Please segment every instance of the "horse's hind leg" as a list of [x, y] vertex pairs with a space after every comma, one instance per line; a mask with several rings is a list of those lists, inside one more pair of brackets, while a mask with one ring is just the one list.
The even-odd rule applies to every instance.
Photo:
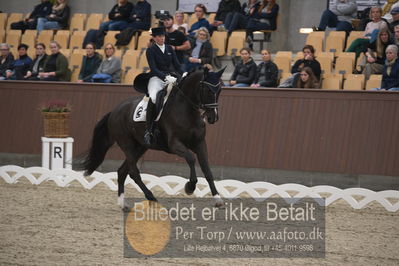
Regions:
[[125, 160], [118, 170], [118, 204], [122, 209], [125, 207], [124, 200], [124, 185], [126, 178], [128, 174], [128, 168], [127, 161]]
[[209, 185], [212, 194], [216, 202], [215, 207], [220, 207], [224, 205], [224, 203], [219, 194], [214, 183], [214, 179], [208, 163], [207, 147], [205, 141], [203, 141], [196, 147], [195, 152], [197, 154], [198, 160], [199, 163], [202, 171]]

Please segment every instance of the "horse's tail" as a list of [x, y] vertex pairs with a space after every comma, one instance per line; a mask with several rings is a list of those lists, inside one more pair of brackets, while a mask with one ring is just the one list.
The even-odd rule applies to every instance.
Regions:
[[84, 175], [87, 176], [93, 173], [97, 168], [104, 160], [106, 154], [109, 148], [114, 144], [114, 140], [111, 140], [108, 130], [108, 120], [111, 113], [108, 113], [96, 124], [93, 135], [91, 146], [89, 151], [87, 155], [82, 163], [82, 167], [85, 171]]

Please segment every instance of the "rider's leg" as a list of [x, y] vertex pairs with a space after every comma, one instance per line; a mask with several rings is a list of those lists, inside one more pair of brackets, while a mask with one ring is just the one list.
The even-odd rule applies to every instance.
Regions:
[[144, 137], [145, 144], [149, 145], [153, 143], [153, 132], [154, 126], [153, 126], [156, 114], [156, 106], [155, 106], [157, 95], [158, 92], [164, 88], [165, 82], [158, 78], [159, 77], [153, 76], [149, 81], [148, 87], [148, 91], [150, 98], [147, 107], [146, 122], [148, 123], [146, 124], [147, 128]]

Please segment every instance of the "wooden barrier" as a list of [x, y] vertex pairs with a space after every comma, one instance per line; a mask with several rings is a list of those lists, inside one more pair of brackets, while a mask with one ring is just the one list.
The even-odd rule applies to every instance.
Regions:
[[[313, 90], [225, 88], [220, 97], [220, 121], [213, 125], [207, 125], [207, 140], [211, 165], [325, 172], [336, 173], [386, 175], [399, 176], [399, 93], [391, 92], [357, 91], [335, 91]], [[74, 156], [88, 149], [95, 123], [121, 101], [129, 97], [138, 96], [131, 86], [119, 85], [29, 82], [17, 81], [1, 81], [0, 86], [0, 153], [40, 154], [43, 123], [39, 109], [40, 102], [51, 99], [65, 99], [70, 101], [73, 108], [71, 126], [71, 136], [75, 139], [74, 148]], [[149, 151], [145, 156], [145, 160], [168, 162], [182, 161], [176, 156], [160, 152]], [[124, 156], [115, 145], [106, 157], [120, 160]]]

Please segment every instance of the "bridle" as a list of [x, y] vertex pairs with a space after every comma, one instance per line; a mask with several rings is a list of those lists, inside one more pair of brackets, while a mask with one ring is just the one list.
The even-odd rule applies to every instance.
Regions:
[[[219, 87], [221, 86], [221, 81], [220, 81], [216, 84], [215, 85], [203, 80], [200, 81], [201, 86], [200, 93], [200, 109], [206, 110], [209, 109], [214, 109], [218, 107], [217, 96], [217, 91], [221, 90], [220, 89]], [[204, 85], [207, 85], [209, 90], [213, 93], [214, 97], [214, 103], [204, 104], [202, 99], [203, 97]], [[214, 88], [215, 89], [211, 89], [211, 88]], [[212, 87], [210, 88], [208, 87]]]
[[[181, 86], [177, 86], [178, 90], [182, 95], [190, 104], [194, 109], [208, 111], [206, 110], [214, 109], [218, 108], [217, 95], [217, 91], [221, 89], [218, 87], [220, 87], [222, 83], [220, 80], [217, 84], [212, 84], [206, 81], [202, 80], [200, 82], [200, 103], [198, 104], [194, 103], [184, 92], [180, 87]], [[203, 101], [203, 97], [204, 97], [203, 93], [205, 85], [207, 86], [210, 91], [214, 94], [214, 103], [204, 104]], [[215, 88], [213, 89], [210, 88]]]

